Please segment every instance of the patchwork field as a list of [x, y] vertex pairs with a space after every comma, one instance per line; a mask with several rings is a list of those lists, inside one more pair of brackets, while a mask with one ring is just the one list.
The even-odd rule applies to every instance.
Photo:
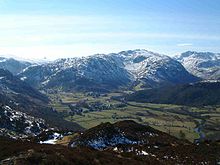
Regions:
[[112, 123], [121, 120], [134, 120], [142, 124], [146, 124], [151, 126], [157, 129], [183, 139], [187, 139], [193, 142], [196, 139], [207, 137], [211, 139], [216, 139], [220, 137], [220, 107], [191, 107], [175, 105], [161, 104], [142, 103], [130, 102], [124, 102], [115, 98], [122, 96], [123, 93], [113, 93], [102, 95], [98, 95], [89, 93], [85, 94], [81, 93], [63, 93], [65, 92], [54, 95], [49, 95], [52, 101], [51, 106], [60, 113], [61, 113], [66, 120], [78, 123], [83, 127], [87, 129], [95, 126], [103, 122], [110, 122]]

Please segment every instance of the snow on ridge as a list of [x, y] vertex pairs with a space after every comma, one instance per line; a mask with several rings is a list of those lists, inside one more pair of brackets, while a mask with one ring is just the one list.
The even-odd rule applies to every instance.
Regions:
[[[10, 106], [6, 105], [1, 108], [5, 111], [2, 113], [0, 113], [0, 117], [3, 123], [4, 127], [0, 128], [0, 135], [5, 135], [13, 138], [17, 138], [29, 136], [33, 136], [37, 135], [46, 128], [45, 122], [43, 119], [37, 118], [30, 116], [25, 113], [19, 111], [13, 110]], [[15, 132], [18, 131], [17, 133], [12, 133]]]
[[[64, 69], [71, 68], [71, 67], [79, 69], [83, 67], [88, 65], [88, 63], [94, 60], [99, 59], [105, 60], [109, 62], [115, 63], [118, 62], [120, 67], [125, 69], [126, 70], [136, 78], [139, 78], [144, 77], [152, 73], [147, 71], [150, 69], [153, 70], [162, 65], [166, 63], [166, 61], [171, 60], [171, 58], [167, 56], [152, 52], [142, 49], [136, 49], [138, 50], [130, 51], [125, 51], [117, 53], [105, 54], [96, 54], [91, 56], [79, 58], [80, 57], [62, 59], [58, 60], [57, 61], [51, 65], [56, 65], [60, 69]], [[138, 57], [141, 57], [146, 58], [140, 62], [133, 62], [133, 60]]]

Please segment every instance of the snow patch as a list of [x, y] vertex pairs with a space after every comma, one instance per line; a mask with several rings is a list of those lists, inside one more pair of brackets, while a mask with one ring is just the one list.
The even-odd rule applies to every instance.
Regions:
[[62, 138], [63, 138], [63, 135], [55, 132], [56, 133], [52, 133], [54, 134], [50, 137], [51, 138], [45, 141], [40, 141], [40, 144], [56, 144], [56, 142]]

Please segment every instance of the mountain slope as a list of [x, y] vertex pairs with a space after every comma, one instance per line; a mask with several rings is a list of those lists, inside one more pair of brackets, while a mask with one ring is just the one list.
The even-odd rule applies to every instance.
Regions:
[[0, 68], [3, 69], [8, 70], [15, 75], [16, 75], [21, 72], [26, 68], [31, 65], [31, 63], [23, 61], [16, 60], [12, 58], [10, 58], [0, 57]]
[[[53, 109], [48, 106], [49, 100], [46, 96], [35, 89], [31, 87], [29, 85], [18, 78], [14, 76], [10, 72], [6, 70], [0, 69], [0, 104], [4, 107], [11, 107], [9, 108], [13, 110], [11, 111], [16, 111], [17, 113], [24, 114], [23, 116], [27, 115], [32, 117], [44, 119], [46, 123], [53, 127], [72, 130], [79, 130], [83, 128], [78, 125], [78, 124], [65, 121], [57, 113], [53, 111]], [[2, 114], [1, 112], [1, 117], [5, 117], [3, 112]], [[1, 109], [2, 112], [5, 109]]]
[[0, 136], [6, 136], [12, 138], [24, 138], [32, 136], [35, 136], [39, 134], [47, 128], [48, 128], [43, 119], [37, 118], [30, 116], [25, 113], [11, 109], [9, 106], [5, 106], [1, 105], [0, 108]]
[[188, 105], [193, 106], [214, 105], [220, 105], [220, 82], [213, 82], [205, 81], [207, 82], [194, 83], [194, 84], [171, 86], [160, 88], [151, 89], [139, 91], [127, 96], [126, 99], [127, 100], [131, 101], [144, 102], [156, 103], [171, 104]]
[[31, 106], [35, 106], [42, 105], [42, 106], [46, 105], [49, 101], [49, 99], [44, 95], [39, 92], [35, 89], [31, 87], [26, 83], [22, 81], [18, 78], [14, 76], [10, 72], [6, 70], [0, 69], [0, 96], [2, 103], [12, 103], [12, 101], [14, 106], [20, 105], [18, 106], [20, 107], [27, 108]]
[[87, 57], [77, 58], [73, 58], [61, 59], [48, 64], [33, 66], [28, 68], [18, 76], [22, 79], [36, 87], [41, 88], [57, 88], [67, 90], [98, 90], [102, 91], [116, 89], [122, 87], [127, 87], [134, 83], [138, 82], [142, 82], [146, 85], [152, 87], [171, 84], [175, 84], [193, 82], [198, 80], [197, 78], [189, 74], [180, 63], [167, 56], [147, 51], [148, 50], [137, 50], [131, 51], [132, 50], [122, 52], [110, 54], [99, 54]]
[[204, 79], [220, 79], [220, 54], [218, 53], [205, 52], [201, 52], [187, 51], [189, 52], [185, 52], [174, 58], [177, 60], [182, 63], [183, 66], [191, 73], [196, 76], [200, 77]]

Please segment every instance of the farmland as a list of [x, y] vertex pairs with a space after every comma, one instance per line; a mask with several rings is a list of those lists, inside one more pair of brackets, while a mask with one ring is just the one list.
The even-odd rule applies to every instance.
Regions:
[[193, 142], [195, 139], [199, 139], [202, 135], [211, 139], [215, 139], [215, 138], [220, 136], [219, 132], [220, 118], [220, 107], [216, 106], [208, 107], [193, 107], [176, 105], [166, 104], [136, 103], [138, 102], [127, 102], [121, 101], [118, 97], [122, 96], [124, 92], [115, 92], [101, 95], [92, 93], [68, 93], [62, 92], [62, 93], [50, 95], [49, 96], [51, 100], [51, 105], [57, 112], [61, 113], [66, 120], [78, 123], [83, 127], [87, 129], [95, 126], [103, 122], [109, 122], [113, 123], [122, 120], [133, 120], [139, 123], [149, 125], [157, 129], [175, 136], [179, 138], [183, 138]]

